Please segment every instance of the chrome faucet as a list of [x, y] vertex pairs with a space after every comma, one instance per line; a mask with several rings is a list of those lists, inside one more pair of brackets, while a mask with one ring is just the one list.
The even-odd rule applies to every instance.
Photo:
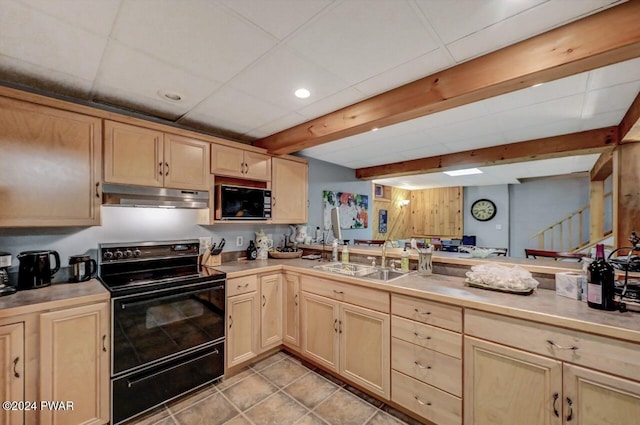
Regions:
[[381, 259], [381, 267], [384, 268], [386, 267], [386, 250], [387, 242], [386, 239], [382, 246]]

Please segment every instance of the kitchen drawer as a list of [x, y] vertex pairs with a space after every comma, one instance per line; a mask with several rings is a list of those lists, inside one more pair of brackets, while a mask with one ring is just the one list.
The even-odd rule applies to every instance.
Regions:
[[389, 293], [365, 287], [314, 277], [302, 275], [301, 278], [301, 287], [303, 291], [330, 298], [363, 307], [382, 312], [389, 313], [390, 309]]
[[640, 345], [619, 340], [528, 321], [474, 310], [466, 309], [465, 314], [465, 334], [499, 343], [571, 363], [584, 366], [633, 379], [640, 380], [640, 370], [637, 366], [637, 362]]
[[439, 425], [462, 425], [462, 403], [461, 399], [396, 371], [392, 371], [392, 401]]
[[392, 316], [391, 336], [459, 359], [462, 359], [462, 335], [458, 333], [453, 332], [432, 326], [398, 317]]
[[462, 360], [418, 346], [396, 338], [392, 338], [392, 368], [407, 375], [457, 396], [461, 398], [462, 392]]
[[462, 332], [462, 308], [440, 303], [402, 295], [393, 294], [391, 298], [392, 310], [392, 314], [414, 320], [443, 328], [457, 332]]
[[227, 297], [231, 297], [237, 295], [257, 291], [257, 284], [258, 280], [256, 275], [249, 275], [241, 277], [228, 279], [226, 286], [226, 293]]

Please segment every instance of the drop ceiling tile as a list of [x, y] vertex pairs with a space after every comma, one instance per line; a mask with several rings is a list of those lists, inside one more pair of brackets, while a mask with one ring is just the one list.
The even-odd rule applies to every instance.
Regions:
[[0, 54], [15, 58], [28, 63], [86, 80], [93, 80], [100, 64], [100, 60], [107, 41], [106, 38], [73, 26], [20, 3], [3, 1], [0, 16]]
[[583, 131], [619, 125], [619, 124], [626, 113], [628, 109], [620, 109], [612, 111], [594, 115], [587, 117], [583, 116], [580, 122], [580, 131]]
[[[215, 90], [220, 87], [222, 83], [201, 78], [160, 61], [153, 57], [132, 49], [118, 42], [110, 42], [106, 50], [100, 72], [96, 82], [97, 86], [106, 86], [116, 88], [133, 96], [142, 96], [166, 103], [169, 110], [184, 113], [192, 108], [202, 101]], [[183, 98], [180, 102], [174, 102], [167, 100], [161, 96], [160, 91], [175, 92]]]
[[584, 0], [578, 1], [550, 0], [516, 15], [511, 18], [497, 23], [451, 43], [446, 43], [451, 54], [459, 62], [496, 50], [500, 48], [520, 41], [596, 12], [615, 3], [611, 0]]
[[71, 75], [49, 69], [7, 56], [0, 55], [0, 80], [24, 85], [53, 93], [57, 93], [85, 100], [89, 98], [94, 80], [85, 80], [76, 76]]
[[437, 135], [438, 139], [442, 142], [450, 143], [462, 140], [489, 135], [492, 135], [500, 131], [498, 124], [490, 117], [482, 117], [460, 122], [441, 127], [434, 128], [429, 130], [431, 134]]
[[183, 115], [186, 111], [184, 107], [166, 102], [158, 98], [147, 97], [142, 95], [121, 89], [117, 87], [111, 87], [105, 84], [98, 84], [93, 86], [93, 101], [95, 102], [126, 109], [142, 114], [165, 119], [171, 121], [175, 121]]
[[244, 134], [245, 136], [249, 136], [253, 138], [258, 139], [263, 138], [268, 136], [269, 134], [263, 131], [262, 131], [255, 129], [253, 130], [251, 130]]
[[257, 137], [256, 133], [267, 135], [262, 132], [252, 132], [251, 126], [241, 124], [237, 122], [227, 120], [219, 116], [200, 112], [190, 111], [180, 117], [179, 122], [192, 127], [194, 123], [201, 127], [209, 129], [218, 129], [218, 133], [237, 134], [246, 135], [252, 137]]
[[495, 133], [458, 140], [451, 142], [446, 145], [452, 152], [457, 152], [480, 149], [509, 143], [504, 134], [502, 133]]
[[370, 96], [378, 94], [430, 75], [454, 65], [454, 64], [442, 49], [437, 49], [433, 51], [369, 78], [355, 85], [354, 87]]
[[581, 131], [580, 124], [580, 120], [576, 119], [568, 119], [559, 121], [543, 123], [536, 125], [518, 128], [511, 130], [505, 130], [504, 133], [509, 143], [532, 140], [560, 135], [570, 134]]
[[257, 25], [277, 38], [281, 40], [303, 25], [329, 5], [333, 3], [333, 0], [295, 0], [295, 4], [290, 0], [269, 0], [268, 2], [263, 0], [222, 0], [221, 3], [234, 10], [239, 14]]
[[616, 85], [627, 83], [640, 80], [640, 58], [630, 60], [594, 70], [590, 72], [588, 90], [594, 90]]
[[[230, 85], [239, 90], [279, 106], [289, 111], [298, 110], [319, 100], [332, 95], [346, 88], [347, 84], [310, 61], [286, 48], [282, 47], [263, 57], [252, 67], [230, 81]], [[312, 93], [308, 99], [300, 99], [294, 96], [294, 91], [302, 87], [306, 88]]]
[[438, 45], [431, 37], [421, 20], [407, 1], [402, 0], [386, 2], [381, 1], [371, 2], [367, 0], [350, 0], [339, 4], [295, 34], [287, 43], [290, 46], [333, 73], [340, 76], [351, 84], [356, 84], [401, 64], [408, 62], [436, 49]]
[[580, 94], [550, 101], [510, 110], [494, 115], [493, 118], [504, 131], [516, 129], [522, 127], [528, 127], [548, 124], [549, 122], [560, 121], [568, 119], [579, 119], [582, 113], [584, 95]]
[[305, 117], [297, 113], [293, 112], [286, 115], [280, 117], [264, 125], [258, 127], [257, 130], [265, 132], [268, 134], [273, 134], [286, 129], [298, 125], [308, 120]]
[[114, 38], [128, 45], [148, 53], [166, 62], [194, 72], [201, 76], [224, 82], [231, 78], [275, 45], [276, 41], [272, 36], [233, 14], [225, 8], [207, 0], [178, 1], [174, 0], [140, 0], [124, 2], [113, 32]]
[[[213, 121], [222, 120], [229, 124], [240, 125], [237, 130], [246, 129], [243, 132], [259, 128], [287, 114], [287, 111], [263, 100], [239, 91], [229, 86], [225, 86], [206, 99], [193, 109], [192, 112], [209, 117]], [[233, 127], [228, 129], [235, 130]]]
[[640, 91], [640, 81], [634, 81], [634, 82], [613, 86], [587, 92], [584, 106], [582, 116], [586, 118], [595, 115], [604, 113], [618, 109], [628, 109]]
[[[67, 0], [20, 0], [20, 2], [28, 5], [47, 14], [62, 20], [72, 25], [80, 27], [88, 31], [92, 32], [105, 36], [109, 36], [122, 1], [120, 0], [93, 0], [89, 1]], [[5, 4], [7, 0], [2, 0]]]
[[479, 1], [475, 0], [458, 0], [454, 1], [438, 0], [417, 0], [417, 4], [440, 37], [442, 41], [446, 44], [483, 30], [495, 24], [542, 3], [547, 0], [524, 0], [518, 1], [488, 0]]
[[347, 88], [325, 97], [307, 106], [305, 106], [297, 110], [298, 113], [304, 116], [309, 120], [332, 112], [363, 100], [366, 96], [361, 92], [352, 88]]

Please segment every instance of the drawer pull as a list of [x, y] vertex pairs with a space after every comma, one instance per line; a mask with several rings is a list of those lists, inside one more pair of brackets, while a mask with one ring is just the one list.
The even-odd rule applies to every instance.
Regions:
[[548, 343], [553, 347], [563, 350], [572, 350], [574, 351], [579, 349], [579, 347], [573, 346], [562, 346], [557, 344], [551, 340], [547, 340]]
[[295, 306], [298, 306], [298, 294], [295, 294], [294, 298], [294, 302]]
[[103, 352], [107, 352], [107, 349], [105, 344], [107, 335], [105, 333], [102, 338], [102, 350]]
[[237, 285], [237, 289], [246, 288], [250, 285], [247, 283], [243, 285]]
[[338, 330], [337, 325], [338, 320], [336, 318], [334, 321], [334, 330], [337, 334]]
[[432, 404], [431, 402], [427, 401], [428, 402], [423, 402], [418, 396], [414, 396], [415, 400], [421, 405], [431, 406]]
[[334, 293], [340, 295], [344, 294], [344, 291], [341, 291], [333, 290]]
[[266, 303], [266, 298], [264, 295], [262, 296], [263, 300], [262, 307], [265, 307]]
[[229, 329], [231, 329], [233, 324], [233, 320], [231, 315], [229, 315]]
[[553, 398], [553, 407], [554, 413], [556, 417], [559, 417], [559, 413], [557, 409], [557, 405], [556, 404], [559, 397], [559, 395], [558, 393], [554, 393]]
[[572, 400], [568, 397], [566, 399], [569, 409], [569, 413], [566, 419], [567, 423], [568, 422], [572, 420], [573, 413], [572, 404], [573, 404]]
[[419, 361], [414, 361], [414, 363], [417, 367], [421, 369], [425, 369], [430, 370], [431, 368], [431, 366], [426, 366], [422, 365]]
[[418, 333], [419, 332], [414, 332], [414, 334], [417, 338], [422, 339], [429, 340], [432, 338], [429, 336], [423, 336]]
[[429, 311], [425, 312], [421, 312], [419, 309], [415, 308], [414, 311], [419, 314], [422, 315], [431, 315], [431, 312]]

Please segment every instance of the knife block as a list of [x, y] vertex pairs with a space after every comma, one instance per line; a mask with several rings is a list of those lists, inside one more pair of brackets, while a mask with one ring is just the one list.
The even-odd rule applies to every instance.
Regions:
[[221, 264], [221, 254], [215, 255], [211, 255], [210, 251], [207, 250], [202, 256], [201, 265], [206, 266], [212, 267], [215, 266], [220, 266]]

